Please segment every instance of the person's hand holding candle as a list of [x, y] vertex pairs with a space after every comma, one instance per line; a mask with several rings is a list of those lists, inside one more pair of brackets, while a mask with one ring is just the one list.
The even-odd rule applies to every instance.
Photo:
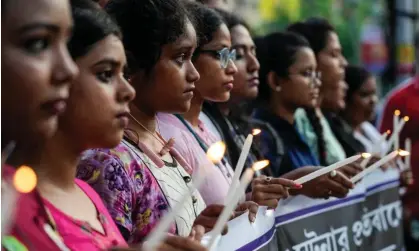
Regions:
[[[224, 205], [213, 204], [208, 206], [198, 215], [198, 216], [194, 222], [194, 226], [196, 225], [200, 225], [204, 227], [205, 228], [205, 232], [210, 232], [213, 228], [224, 208]], [[227, 225], [225, 225], [222, 232], [223, 235], [227, 233], [228, 229]], [[230, 218], [230, 219], [234, 218], [234, 214], [232, 214]]]
[[278, 203], [280, 199], [286, 199], [289, 195], [288, 189], [300, 189], [303, 187], [300, 185], [295, 183], [294, 181], [282, 178], [274, 178], [263, 176], [259, 176], [252, 180], [252, 188], [251, 199], [261, 206], [267, 206], [272, 209], [276, 208]]
[[347, 178], [351, 178], [362, 171], [363, 171], [363, 167], [362, 169], [361, 165], [360, 161], [357, 161], [344, 166], [337, 170], [344, 174]]
[[249, 221], [253, 223], [256, 219], [257, 212], [259, 207], [258, 203], [257, 203], [253, 201], [245, 201], [247, 202], [240, 203], [236, 208], [234, 214], [234, 218], [238, 217], [239, 216], [248, 211], [249, 213]]
[[[303, 189], [295, 189], [289, 190], [290, 195], [304, 195], [311, 198], [323, 198], [336, 197], [341, 198], [346, 197], [350, 189], [354, 188], [354, 184], [343, 174], [339, 171], [333, 171], [326, 174], [320, 176], [303, 184]], [[325, 167], [306, 166], [308, 167], [299, 168], [282, 176], [284, 178], [290, 179], [294, 180], [321, 169]]]

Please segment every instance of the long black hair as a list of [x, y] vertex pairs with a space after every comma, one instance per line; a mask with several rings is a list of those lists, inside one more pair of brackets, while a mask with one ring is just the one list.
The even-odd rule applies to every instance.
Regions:
[[194, 2], [188, 2], [184, 5], [186, 5], [187, 10], [194, 19], [195, 28], [197, 33], [198, 42], [198, 46], [196, 50], [195, 57], [199, 54], [199, 49], [203, 46], [207, 44], [212, 41], [214, 33], [219, 29], [222, 24], [224, 24], [222, 17], [214, 10], [200, 3]]
[[267, 78], [268, 74], [273, 71], [279, 78], [287, 78], [289, 74], [289, 67], [294, 63], [296, 54], [301, 47], [309, 47], [309, 44], [305, 38], [293, 32], [276, 32], [268, 35], [261, 39], [256, 40], [257, 46], [257, 56], [261, 66], [259, 72], [260, 80], [258, 100], [261, 105], [270, 101], [272, 90], [268, 83]]
[[[295, 32], [305, 37], [308, 41], [317, 58], [319, 52], [321, 52], [327, 45], [327, 41], [328, 37], [331, 32], [335, 32], [335, 29], [326, 19], [313, 17], [301, 22], [297, 22], [290, 25], [287, 29], [289, 31]], [[321, 165], [326, 165], [327, 163], [326, 159], [327, 155], [326, 145], [324, 135], [323, 128], [321, 124], [320, 119], [314, 109], [306, 109], [305, 110], [309, 121], [313, 128], [314, 133], [316, 134], [318, 151], [319, 153], [319, 160]]]
[[90, 0], [70, 0], [74, 26], [72, 37], [68, 44], [69, 51], [73, 59], [83, 56], [89, 52], [94, 44], [103, 39], [109, 35], [114, 35], [122, 39], [122, 34], [118, 26], [106, 12], [98, 7], [99, 6]]
[[130, 74], [140, 69], [148, 73], [153, 69], [160, 57], [163, 46], [175, 41], [185, 32], [187, 22], [193, 22], [188, 14], [182, 1], [176, 0], [111, 0], [105, 7], [108, 13], [115, 18], [123, 33], [123, 43], [126, 51]]
[[348, 89], [346, 95], [346, 103], [350, 103], [353, 96], [355, 92], [357, 92], [361, 87], [372, 75], [371, 73], [361, 66], [351, 65], [350, 65], [346, 67], [345, 72], [345, 82], [347, 83]]

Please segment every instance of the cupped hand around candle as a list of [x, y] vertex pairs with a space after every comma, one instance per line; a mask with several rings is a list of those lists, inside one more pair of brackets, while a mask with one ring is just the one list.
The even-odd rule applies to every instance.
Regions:
[[278, 203], [280, 199], [286, 199], [289, 195], [288, 188], [295, 189], [301, 189], [302, 186], [298, 184], [291, 180], [282, 178], [275, 178], [267, 177], [263, 175], [252, 180], [252, 189], [251, 200], [262, 206], [266, 206], [271, 209], [276, 208]]
[[[174, 236], [167, 236], [167, 238], [161, 243], [157, 246], [156, 251], [208, 251], [208, 249], [200, 244], [200, 242], [196, 240], [194, 240], [188, 237]], [[144, 250], [140, 247], [133, 247], [129, 248], [113, 248], [108, 251], [142, 251]]]
[[[224, 208], [224, 205], [214, 204], [207, 206], [198, 216], [195, 220], [194, 222], [194, 226], [196, 225], [200, 225], [204, 227], [205, 228], [205, 232], [208, 232], [212, 230], [216, 223]], [[224, 235], [228, 232], [228, 228], [227, 225], [225, 225], [222, 232], [222, 235]], [[234, 216], [234, 213], [233, 213], [230, 218], [231, 220]]]
[[259, 205], [256, 202], [252, 201], [247, 201], [238, 205], [235, 210], [234, 215], [233, 217], [235, 218], [239, 216], [248, 211], [249, 213], [249, 221], [253, 223], [256, 219], [256, 217]]

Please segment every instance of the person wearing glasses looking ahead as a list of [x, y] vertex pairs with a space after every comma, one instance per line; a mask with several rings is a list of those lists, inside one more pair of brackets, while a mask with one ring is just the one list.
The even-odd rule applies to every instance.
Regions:
[[315, 106], [318, 98], [320, 85], [319, 74], [316, 70], [317, 64], [315, 56], [313, 51], [310, 47], [308, 41], [301, 36], [290, 32], [280, 32], [270, 34], [263, 38], [257, 40], [257, 56], [261, 65], [260, 74], [260, 82], [258, 98], [258, 103], [259, 107], [255, 111], [255, 118], [268, 123], [274, 128], [277, 134], [282, 141], [285, 149], [283, 156], [280, 156], [276, 150], [274, 137], [263, 130], [261, 136], [262, 154], [271, 161], [271, 169], [275, 176], [280, 176], [293, 170], [305, 166], [317, 166], [320, 164], [318, 159], [311, 150], [305, 140], [298, 132], [295, 126], [295, 120], [294, 116], [295, 112], [298, 108], [309, 108]]
[[[206, 158], [205, 153], [208, 146], [220, 140], [212, 132], [199, 118], [202, 113], [202, 108], [205, 101], [209, 101], [217, 103], [229, 101], [230, 92], [233, 88], [234, 75], [238, 72], [234, 62], [236, 58], [236, 51], [232, 48], [230, 32], [220, 15], [215, 11], [198, 3], [190, 3], [187, 9], [197, 17], [197, 33], [200, 34], [198, 41], [199, 46], [194, 54], [193, 61], [201, 77], [196, 83], [196, 87], [192, 101], [191, 108], [184, 114], [175, 116], [164, 114], [159, 114], [160, 127], [163, 136], [167, 138], [174, 138], [174, 146], [190, 164], [192, 169], [204, 168], [207, 174], [205, 182], [200, 191], [206, 203], [225, 203], [225, 198], [229, 190], [233, 174], [233, 170], [226, 157], [219, 165], [211, 165]], [[285, 186], [299, 188], [292, 181], [284, 179], [272, 179], [253, 188], [252, 193], [248, 193], [248, 199], [252, 198], [257, 204], [275, 208], [279, 199], [288, 196], [288, 192]], [[248, 201], [238, 206], [246, 209], [246, 205], [252, 209], [256, 209], [252, 202]], [[251, 194], [264, 194], [258, 200]], [[266, 190], [269, 185], [275, 191]], [[181, 130], [173, 130], [173, 125]], [[253, 216], [249, 215], [251, 221]]]

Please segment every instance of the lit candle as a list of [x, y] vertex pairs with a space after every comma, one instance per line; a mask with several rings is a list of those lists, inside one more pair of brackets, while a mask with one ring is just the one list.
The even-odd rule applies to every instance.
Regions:
[[[194, 182], [190, 189], [182, 196], [180, 197], [181, 199], [178, 203], [171, 207], [171, 210], [160, 220], [158, 224], [155, 228], [147, 238], [143, 244], [144, 250], [150, 251], [154, 251], [160, 242], [167, 236], [167, 232], [170, 226], [176, 217], [183, 208], [185, 203], [190, 200], [194, 191], [198, 189], [205, 179], [205, 168], [200, 168], [197, 175], [195, 177]], [[217, 142], [209, 147], [207, 154], [208, 159], [213, 163], [211, 164], [218, 163], [223, 158], [224, 154], [226, 148], [224, 142]]]
[[226, 204], [213, 229], [210, 234], [210, 238], [208, 242], [208, 248], [210, 251], [215, 241], [217, 236], [220, 235], [225, 225], [231, 216], [236, 207], [239, 200], [248, 185], [253, 178], [254, 170], [249, 167], [244, 173], [237, 188], [231, 199], [228, 204]]
[[364, 158], [360, 165], [363, 169], [364, 169], [372, 157], [373, 155], [368, 153], [364, 153]]
[[301, 185], [302, 184], [312, 180], [320, 176], [330, 172], [336, 169], [340, 168], [357, 160], [363, 156], [366, 158], [368, 157], [367, 153], [363, 153], [363, 154], [359, 154], [348, 158], [331, 165], [327, 167], [322, 168], [298, 179], [294, 182]]
[[248, 135], [245, 141], [235, 169], [235, 170], [229, 190], [227, 193], [225, 201], [229, 201], [236, 188], [238, 185], [239, 179], [242, 172], [247, 158], [252, 144], [253, 138], [256, 135], [260, 134], [261, 130], [259, 129], [253, 129], [251, 134]]
[[398, 150], [399, 148], [399, 141], [398, 136], [399, 136], [397, 132], [398, 132], [399, 118], [400, 114], [401, 114], [400, 110], [396, 110], [394, 111], [393, 122], [393, 126], [394, 144], [394, 150]]
[[405, 116], [399, 123], [393, 131], [393, 132], [388, 142], [389, 146], [388, 145], [389, 149], [391, 149], [391, 145], [394, 144], [394, 150], [399, 150], [399, 135], [403, 128], [406, 122], [409, 121], [409, 117], [407, 116]]
[[351, 182], [355, 183], [356, 182], [363, 178], [365, 176], [381, 166], [395, 158], [398, 155], [405, 156], [410, 153], [402, 150], [399, 151], [394, 151], [382, 158], [378, 161], [367, 168], [353, 177], [351, 178]]
[[[382, 134], [378, 141], [377, 141], [374, 143], [375, 145], [373, 152], [374, 153], [380, 154], [380, 156], [381, 156], [383, 152], [382, 149], [383, 149], [382, 146], [384, 142], [386, 142], [387, 137], [392, 133], [390, 132], [392, 131], [388, 130], [386, 132]], [[385, 150], [386, 148], [388, 146], [385, 146]]]
[[[405, 156], [405, 170], [411, 169], [411, 159], [410, 154]], [[411, 153], [411, 140], [410, 138], [406, 138], [405, 141], [405, 150], [410, 153]]]

